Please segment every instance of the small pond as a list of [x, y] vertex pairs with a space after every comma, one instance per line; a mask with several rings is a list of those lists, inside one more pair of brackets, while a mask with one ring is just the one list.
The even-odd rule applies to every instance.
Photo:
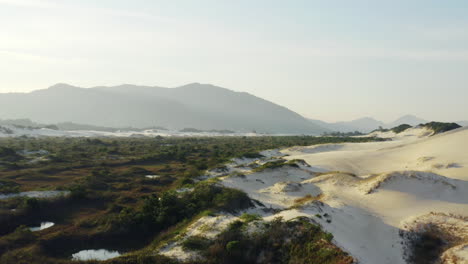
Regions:
[[144, 177], [151, 179], [156, 179], [162, 177], [159, 175], [147, 175]]
[[1, 194], [0, 192], [0, 200], [2, 200], [16, 197], [20, 197], [41, 198], [51, 198], [66, 195], [70, 193], [69, 191], [28, 191], [30, 192], [25, 192], [13, 193]]
[[31, 227], [29, 228], [31, 232], [39, 231], [49, 228], [55, 225], [53, 222], [41, 222], [40, 226], [35, 227]]
[[105, 260], [117, 257], [121, 255], [118, 251], [111, 251], [104, 249], [100, 249], [94, 250], [96, 249], [93, 249], [89, 250], [82, 250], [76, 253], [72, 254], [72, 260], [82, 261], [93, 260]]

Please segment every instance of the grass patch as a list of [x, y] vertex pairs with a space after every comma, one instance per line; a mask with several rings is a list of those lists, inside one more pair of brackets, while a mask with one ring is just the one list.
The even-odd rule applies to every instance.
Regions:
[[292, 160], [288, 161], [281, 159], [279, 160], [267, 162], [264, 164], [258, 167], [253, 169], [254, 172], [261, 172], [268, 169], [273, 169], [280, 168], [285, 166], [296, 167], [294, 168], [299, 168], [298, 162], [301, 162], [301, 160]]
[[[71, 194], [67, 198], [53, 199], [31, 199], [19, 198], [0, 201], [0, 244], [8, 245], [8, 254], [0, 255], [0, 263], [72, 263], [68, 254], [90, 246], [113, 248], [124, 241], [122, 252], [136, 251], [105, 263], [134, 263], [157, 262], [163, 259], [145, 250], [182, 232], [184, 227], [204, 212], [235, 211], [249, 207], [252, 203], [245, 193], [217, 185], [218, 179], [212, 179], [197, 185], [196, 180], [206, 169], [219, 167], [232, 158], [241, 156], [260, 158], [258, 151], [295, 146], [303, 146], [327, 143], [354, 142], [365, 142], [377, 140], [373, 138], [291, 136], [265, 137], [218, 137], [182, 138], [171, 137], [139, 138], [66, 138], [62, 137], [26, 138], [0, 138], [0, 188], [2, 192], [45, 190], [70, 190]], [[20, 239], [15, 231], [21, 225], [31, 226], [46, 220], [56, 223], [55, 227], [41, 231], [40, 239]], [[18, 154], [25, 150], [30, 151], [44, 150], [43, 158], [48, 161], [30, 164], [30, 157], [24, 157]], [[189, 185], [194, 191], [182, 193], [172, 191]], [[144, 175], [161, 175], [158, 179], [148, 180]]]
[[284, 222], [281, 218], [277, 218], [270, 222], [265, 222], [261, 229], [254, 233], [249, 233], [245, 232], [244, 223], [240, 222], [234, 222], [224, 231], [213, 240], [208, 247], [200, 252], [204, 259], [193, 262], [203, 264], [220, 263], [312, 263], [339, 264], [349, 264], [354, 263], [354, 259], [331, 243], [333, 236], [329, 233], [322, 231], [319, 226], [310, 223], [307, 219], [301, 218], [291, 221]]
[[305, 196], [294, 200], [294, 205], [290, 208], [297, 209], [301, 208], [306, 204], [315, 201], [319, 201], [323, 198], [323, 194], [321, 192], [321, 194], [314, 196], [310, 194], [309, 194]]
[[456, 123], [452, 123], [434, 122], [429, 122], [431, 123], [421, 124], [422, 128], [423, 127], [430, 129], [434, 131], [434, 135], [437, 134], [443, 133], [448, 131], [456, 129], [462, 127]]
[[200, 236], [191, 236], [183, 241], [182, 244], [182, 248], [185, 250], [193, 250], [191, 251], [200, 250], [204, 250], [208, 248], [210, 246], [211, 242], [210, 240], [204, 237]]
[[398, 126], [391, 129], [394, 133], [398, 134], [410, 128], [411, 128], [413, 127], [407, 124], [402, 124]]

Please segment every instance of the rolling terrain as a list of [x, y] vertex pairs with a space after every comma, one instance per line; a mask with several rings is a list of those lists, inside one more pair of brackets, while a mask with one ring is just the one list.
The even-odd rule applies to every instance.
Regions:
[[112, 87], [97, 87], [85, 89], [65, 84], [57, 84], [47, 89], [39, 90], [28, 93], [16, 93], [0, 94], [0, 119], [7, 119], [28, 118], [40, 123], [53, 124], [68, 122], [104, 127], [130, 127], [141, 128], [158, 126], [173, 129], [193, 128], [202, 130], [223, 129], [246, 132], [305, 134], [313, 134], [318, 135], [327, 130], [311, 123], [300, 115], [286, 108], [247, 93], [233, 91], [211, 85], [195, 83], [175, 88], [168, 88], [128, 85], [124, 85]]
[[[461, 128], [436, 135], [428, 128], [412, 128], [398, 134], [391, 132], [377, 132], [373, 133], [392, 140], [383, 142], [328, 144], [306, 147], [297, 147], [261, 152], [263, 158], [253, 159], [237, 159], [228, 164], [225, 170], [212, 172], [211, 177], [221, 178], [221, 185], [242, 190], [262, 205], [248, 211], [261, 215], [264, 221], [270, 221], [278, 217], [288, 220], [305, 217], [319, 224], [334, 236], [333, 242], [352, 256], [360, 263], [367, 264], [379, 263], [386, 264], [431, 263], [467, 263], [468, 259], [468, 176], [468, 156], [465, 151], [468, 147], [468, 128]], [[232, 214], [216, 218], [210, 217], [202, 218], [189, 229], [196, 234], [198, 227], [208, 223], [215, 229], [221, 229], [238, 218]], [[193, 253], [186, 252], [176, 243], [160, 251], [168, 256], [190, 259]]]

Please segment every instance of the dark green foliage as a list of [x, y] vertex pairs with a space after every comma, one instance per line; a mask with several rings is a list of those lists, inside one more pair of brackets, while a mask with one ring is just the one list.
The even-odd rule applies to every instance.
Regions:
[[25, 245], [32, 242], [36, 239], [36, 237], [27, 227], [22, 225], [17, 228], [14, 232], [3, 237], [0, 241], [0, 256], [5, 252], [12, 249]]
[[257, 214], [255, 214], [243, 213], [240, 217], [240, 219], [246, 223], [249, 223], [254, 221], [262, 219], [261, 218], [261, 216]]
[[38, 199], [34, 198], [25, 198], [23, 201], [22, 208], [23, 208], [29, 211], [38, 211], [40, 208], [40, 204]]
[[425, 127], [434, 131], [434, 134], [437, 134], [449, 131], [455, 129], [460, 128], [461, 126], [455, 123], [451, 123], [435, 122], [431, 122], [429, 123], [423, 124], [420, 126]]
[[226, 250], [229, 252], [233, 252], [240, 249], [240, 242], [236, 240], [235, 241], [231, 241], [226, 244]]
[[203, 237], [197, 236], [192, 236], [183, 241], [182, 246], [185, 250], [204, 250], [208, 248], [210, 246], [211, 242], [211, 241]]
[[241, 156], [241, 158], [245, 158], [254, 159], [263, 158], [264, 156], [257, 152], [253, 152], [251, 153], [246, 153]]
[[371, 130], [371, 134], [373, 132], [387, 132], [391, 130], [389, 129], [385, 129], [381, 126], [379, 126], [379, 128], [372, 131]]
[[69, 187], [70, 195], [71, 198], [74, 199], [82, 199], [86, 198], [86, 196], [88, 192], [86, 188], [82, 185], [73, 185]]
[[119, 212], [118, 217], [110, 218], [108, 222], [109, 229], [116, 233], [130, 233], [136, 236], [144, 236], [164, 230], [186, 219], [189, 219], [202, 212], [208, 210], [236, 212], [236, 211], [250, 207], [252, 204], [250, 199], [245, 193], [235, 189], [227, 188], [211, 183], [202, 182], [196, 185], [193, 191], [180, 195], [172, 191], [168, 191], [159, 196], [153, 195], [146, 199], [141, 211], [136, 211], [130, 208], [125, 208]]
[[0, 193], [15, 193], [19, 192], [19, 184], [16, 183], [10, 180], [0, 180]]
[[413, 126], [411, 126], [407, 124], [402, 124], [398, 126], [391, 129], [393, 132], [397, 134], [402, 132], [412, 127]]
[[288, 222], [284, 222], [280, 217], [270, 222], [266, 223], [261, 231], [248, 235], [244, 230], [245, 224], [240, 221], [234, 222], [211, 242], [210, 246], [201, 252], [206, 259], [194, 262], [208, 264], [215, 263], [219, 264], [250, 263], [305, 263], [342, 264], [349, 264], [354, 263], [353, 258], [344, 253], [337, 247], [330, 243], [333, 237], [330, 233], [323, 232], [320, 227], [311, 223], [307, 220], [300, 219]]
[[365, 135], [365, 134], [358, 131], [353, 131], [355, 132], [327, 132], [323, 133], [323, 136], [342, 137], [347, 137], [358, 136]]
[[[231, 158], [244, 156], [259, 158], [258, 152], [267, 149], [328, 143], [372, 141], [376, 138], [356, 138], [295, 136], [265, 137], [210, 137], [188, 138], [167, 137], [143, 138], [26, 138], [0, 138], [0, 146], [3, 156], [0, 156], [0, 192], [11, 192], [37, 190], [70, 190], [70, 196], [53, 199], [36, 199], [18, 198], [0, 201], [0, 245], [8, 245], [10, 251], [0, 256], [0, 263], [70, 263], [70, 253], [93, 246], [97, 248], [113, 248], [128, 252], [159, 242], [159, 238], [169, 239], [176, 233], [172, 231], [181, 227], [208, 211], [214, 212], [221, 211], [235, 212], [250, 207], [252, 202], [245, 193], [208, 182], [195, 184], [197, 177], [204, 174], [204, 170], [219, 167]], [[220, 255], [235, 256], [245, 249], [244, 238], [239, 235], [246, 222], [255, 221], [256, 217], [245, 215], [242, 221], [235, 222], [226, 234], [225, 243], [208, 245], [209, 250], [215, 252], [217, 247]], [[40, 239], [8, 239], [20, 225], [32, 226], [46, 220], [56, 223], [55, 227], [40, 231]], [[148, 256], [137, 250], [134, 254], [101, 263], [169, 263], [166, 258], [158, 256]], [[31, 151], [45, 150], [45, 154], [18, 156], [24, 150]], [[239, 241], [239, 247], [233, 247], [228, 255], [226, 244], [231, 241]], [[178, 193], [171, 191], [183, 186], [194, 190]], [[297, 166], [295, 161], [289, 162], [284, 161], [274, 165], [282, 166], [286, 165]], [[144, 175], [160, 175], [158, 179], [146, 179]], [[38, 156], [44, 160], [40, 162], [29, 162]], [[25, 231], [20, 237], [29, 237]]]
[[297, 164], [298, 160], [293, 160], [287, 161], [282, 159], [280, 160], [279, 160], [268, 162], [254, 169], [253, 171], [258, 172], [259, 172], [263, 171], [267, 169], [272, 169], [279, 168], [284, 166], [299, 167]]
[[17, 154], [15, 150], [9, 147], [4, 147], [0, 146], [0, 161], [5, 161], [14, 162], [22, 160], [23, 158], [21, 155]]

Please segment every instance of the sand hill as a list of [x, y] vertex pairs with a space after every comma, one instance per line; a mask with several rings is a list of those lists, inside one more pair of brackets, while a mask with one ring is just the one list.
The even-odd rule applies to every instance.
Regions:
[[[262, 152], [266, 157], [259, 159], [235, 159], [222, 171], [214, 170], [204, 177], [220, 177], [223, 185], [243, 190], [258, 202], [258, 206], [250, 211], [262, 215], [266, 221], [280, 216], [287, 220], [302, 216], [311, 218], [334, 236], [334, 243], [352, 255], [361, 264], [389, 264], [424, 263], [424, 258], [438, 258], [444, 263], [468, 263], [468, 151], [468, 127], [432, 136], [432, 132], [422, 128], [413, 128], [399, 134], [377, 132], [376, 136], [392, 139], [384, 142], [337, 144], [330, 144], [306, 147], [294, 147], [278, 151]], [[196, 222], [188, 232], [196, 232], [197, 228], [209, 224], [214, 229], [224, 227], [238, 216], [228, 215], [221, 219], [203, 218]], [[423, 256], [416, 254], [415, 246], [426, 245], [418, 240], [425, 235], [444, 242], [437, 250], [427, 250]], [[186, 259], [192, 256], [177, 245], [180, 241], [163, 249], [161, 253]], [[294, 161], [273, 169], [258, 170], [259, 164], [278, 159]]]

